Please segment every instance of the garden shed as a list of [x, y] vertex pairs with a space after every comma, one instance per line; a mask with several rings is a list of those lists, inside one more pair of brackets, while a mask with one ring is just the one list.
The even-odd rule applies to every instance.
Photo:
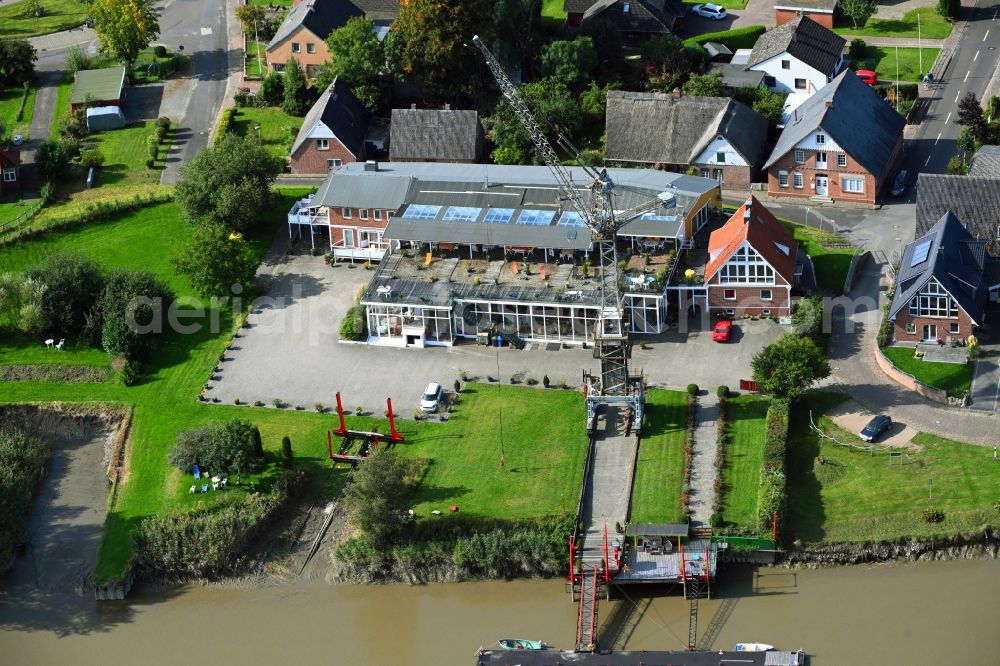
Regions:
[[117, 129], [125, 126], [125, 118], [119, 106], [102, 106], [100, 107], [93, 107], [86, 110], [88, 130], [92, 132]]
[[81, 70], [76, 73], [70, 101], [72, 113], [82, 106], [120, 106], [124, 93], [125, 68], [121, 66], [91, 70]]

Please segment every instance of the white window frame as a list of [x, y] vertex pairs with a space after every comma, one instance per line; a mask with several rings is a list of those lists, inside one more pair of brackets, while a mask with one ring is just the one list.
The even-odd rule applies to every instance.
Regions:
[[825, 135], [821, 133], [817, 133], [815, 136], [815, 143], [818, 145], [825, 145], [825, 139], [826, 139]]
[[841, 182], [841, 190], [846, 193], [864, 194], [864, 178], [842, 177]]
[[733, 317], [735, 314], [735, 310], [730, 308], [725, 310], [725, 312], [726, 316]]
[[315, 54], [316, 52], [316, 45], [313, 43], [307, 43], [306, 48], [306, 52], [310, 54]]
[[837, 154], [837, 166], [843, 168], [847, 166], [847, 158], [846, 154]]
[[321, 151], [325, 151], [329, 150], [329, 140], [325, 138], [316, 139], [316, 149]]
[[342, 208], [341, 210], [342, 218], [345, 219], [352, 219], [352, 215], [351, 208]]
[[367, 209], [359, 209], [359, 219], [365, 221], [369, 220], [369, 210]]
[[[723, 291], [723, 300], [730, 301], [736, 301], [736, 288], [724, 288]], [[729, 294], [733, 294], [730, 296]]]
[[804, 178], [802, 173], [798, 172], [793, 172], [793, 188], [798, 189], [804, 189]]
[[3, 182], [16, 182], [16, 167], [5, 167], [3, 170]]
[[734, 252], [718, 271], [718, 284], [723, 285], [750, 285], [759, 284], [774, 285], [775, 277], [772, 267], [754, 250], [750, 249], [747, 245], [743, 245]]
[[777, 177], [779, 187], [787, 188], [789, 184], [788, 171], [780, 170]]
[[382, 213], [381, 209], [374, 209], [373, 212], [373, 217], [375, 221], [381, 221], [382, 219]]
[[332, 169], [338, 166], [340, 166], [336, 164], [337, 160], [333, 159], [327, 159], [327, 165], [328, 169]]
[[[827, 166], [827, 161], [828, 155], [826, 151], [817, 151], [816, 156], [816, 168], [821, 169], [825, 169]], [[820, 159], [822, 156], [822, 160]]]
[[957, 303], [936, 279], [931, 279], [909, 303], [909, 312], [911, 316], [938, 318], [956, 318], [959, 314]]
[[949, 322], [949, 334], [956, 335], [960, 333], [960, 322]]
[[911, 335], [916, 335], [916, 324], [913, 322], [907, 322], [905, 325], [905, 330], [906, 334]]
[[797, 148], [794, 152], [794, 159], [796, 164], [801, 164], [805, 163], [805, 151]]
[[348, 248], [356, 247], [356, 239], [355, 230], [351, 228], [342, 229], [343, 247]]
[[761, 316], [766, 317], [770, 317], [771, 315], [771, 310], [769, 309], [762, 309], [761, 314]]
[[[760, 300], [765, 301], [773, 301], [773, 290], [769, 289], [761, 289], [760, 292]], [[764, 296], [766, 292], [767, 296]]]
[[[803, 78], [795, 78], [793, 83], [795, 90], [803, 90], [807, 89], [808, 85], [807, 79]], [[799, 82], [803, 83], [800, 87]]]

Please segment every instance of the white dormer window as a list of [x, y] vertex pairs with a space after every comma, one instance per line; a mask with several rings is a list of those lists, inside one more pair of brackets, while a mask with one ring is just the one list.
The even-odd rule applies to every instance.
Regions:
[[825, 135], [823, 134], [816, 134], [815, 141], [816, 139], [816, 143], [820, 145], [825, 144]]

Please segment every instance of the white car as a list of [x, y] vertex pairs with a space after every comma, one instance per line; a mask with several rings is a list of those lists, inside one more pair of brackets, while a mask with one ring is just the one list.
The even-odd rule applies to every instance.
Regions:
[[437, 411], [441, 399], [443, 395], [443, 389], [441, 385], [437, 383], [429, 383], [425, 388], [420, 403], [420, 407], [423, 412], [433, 412]]
[[718, 5], [709, 3], [710, 4], [701, 4], [695, 5], [692, 9], [693, 13], [699, 16], [715, 20], [721, 20], [727, 17], [727, 13], [726, 9]]

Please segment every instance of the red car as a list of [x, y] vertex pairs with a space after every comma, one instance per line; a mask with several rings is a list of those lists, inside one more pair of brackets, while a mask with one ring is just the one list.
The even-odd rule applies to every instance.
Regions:
[[728, 320], [719, 320], [714, 326], [712, 333], [712, 340], [716, 342], [728, 342], [730, 339], [732, 327], [732, 322]]
[[861, 80], [863, 82], [868, 85], [873, 86], [878, 83], [877, 76], [875, 72], [870, 70], [858, 70], [854, 72]]

